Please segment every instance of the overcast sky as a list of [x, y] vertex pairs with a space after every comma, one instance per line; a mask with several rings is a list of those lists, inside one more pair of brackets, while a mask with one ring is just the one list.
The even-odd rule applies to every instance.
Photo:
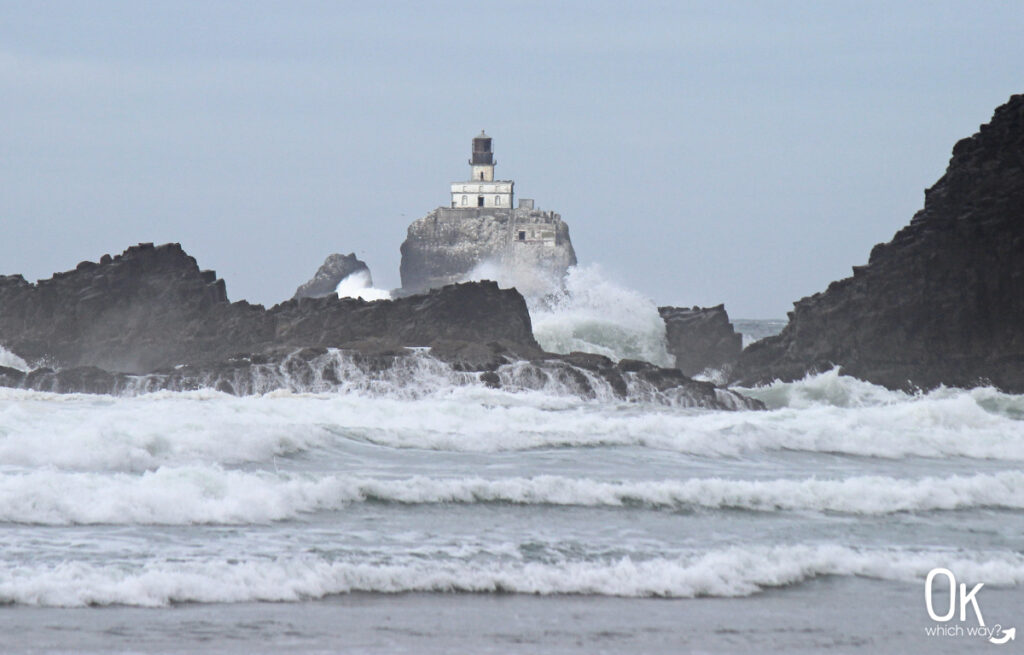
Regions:
[[1024, 92], [1024, 4], [1017, 2], [587, 2], [569, 3], [175, 2], [0, 2], [0, 273], [24, 273], [31, 281], [140, 242], [176, 242], [226, 280], [230, 298], [272, 304], [289, 297], [329, 253], [354, 251], [369, 264], [378, 287], [398, 286], [399, 246], [409, 222], [448, 202], [448, 184], [467, 177], [470, 139], [484, 127], [494, 140], [498, 177], [515, 180], [517, 192], [567, 220], [580, 264], [601, 264], [608, 275], [664, 304], [725, 304], [733, 317], [783, 317], [795, 299], [818, 291], [866, 260], [872, 244], [888, 240], [921, 206], [924, 190], [942, 174], [956, 140], [971, 135], [1011, 94]]

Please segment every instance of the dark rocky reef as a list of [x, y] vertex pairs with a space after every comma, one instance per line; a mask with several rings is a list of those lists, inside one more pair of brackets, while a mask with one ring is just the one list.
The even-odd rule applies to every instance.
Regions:
[[346, 349], [306, 348], [255, 355], [239, 355], [217, 363], [179, 366], [145, 374], [112, 373], [92, 366], [57, 369], [46, 367], [26, 372], [0, 366], [0, 386], [58, 393], [81, 393], [131, 395], [164, 390], [185, 391], [208, 389], [238, 395], [260, 394], [282, 389], [298, 392], [348, 392], [416, 398], [442, 389], [460, 386], [477, 386], [514, 391], [534, 391], [608, 401], [630, 401], [709, 409], [764, 409], [764, 404], [710, 383], [691, 380], [675, 369], [664, 369], [645, 362], [625, 360], [617, 364], [603, 356], [584, 353], [565, 355], [533, 352], [534, 359], [524, 359], [521, 348], [502, 343], [441, 342], [432, 349], [392, 348], [374, 341]]
[[427, 294], [390, 301], [371, 302], [330, 296], [287, 301], [269, 309], [242, 301], [229, 303], [224, 282], [212, 271], [202, 271], [178, 244], [141, 244], [116, 257], [104, 256], [99, 263], [83, 262], [75, 269], [31, 285], [20, 276], [0, 276], [0, 343], [29, 361], [45, 359], [62, 368], [93, 366], [110, 371], [144, 373], [181, 364], [207, 364], [226, 360], [237, 353], [259, 353], [284, 347], [339, 347], [369, 339], [405, 346], [429, 346], [440, 340], [504, 341], [537, 350], [525, 301], [515, 290], [501, 290], [492, 282], [452, 285]]
[[1024, 393], [1024, 95], [1015, 95], [974, 135], [956, 143], [946, 172], [925, 194], [924, 208], [888, 243], [874, 246], [867, 265], [854, 267], [853, 276], [831, 284], [826, 291], [798, 301], [783, 332], [752, 345], [743, 352], [734, 370], [734, 379], [745, 384], [794, 379], [838, 365], [843, 373], [891, 388], [930, 388], [940, 385], [964, 387], [991, 383], [1008, 392]]
[[99, 263], [83, 262], [76, 269], [30, 285], [20, 276], [0, 277], [0, 343], [27, 360], [48, 362], [27, 372], [0, 366], [0, 386], [42, 391], [123, 394], [208, 388], [235, 394], [263, 393], [277, 389], [306, 392], [351, 391], [415, 397], [448, 386], [478, 385], [512, 390], [532, 390], [610, 400], [632, 400], [717, 409], [761, 408], [761, 404], [731, 392], [643, 362], [613, 362], [606, 357], [577, 353], [562, 356], [543, 352], [534, 339], [526, 303], [516, 289], [502, 290], [493, 282], [448, 285], [425, 294], [375, 302], [329, 296], [286, 301], [270, 309], [227, 299], [224, 282], [211, 271], [202, 271], [178, 244], [141, 244], [116, 257], [104, 256]]
[[316, 272], [313, 278], [298, 287], [292, 299], [297, 300], [303, 298], [318, 298], [333, 294], [341, 281], [354, 273], [365, 271], [369, 284], [373, 285], [369, 269], [365, 262], [358, 259], [354, 253], [343, 255], [335, 253], [328, 256]]
[[742, 335], [735, 332], [723, 304], [708, 308], [685, 308], [666, 306], [657, 309], [665, 322], [668, 352], [675, 357], [675, 367], [688, 376], [698, 375], [707, 369], [727, 370], [736, 360], [742, 349]]

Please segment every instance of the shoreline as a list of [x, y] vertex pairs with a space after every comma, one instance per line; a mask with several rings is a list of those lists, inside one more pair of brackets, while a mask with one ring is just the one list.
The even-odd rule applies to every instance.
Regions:
[[[5, 634], [5, 653], [75, 653], [269, 652], [443, 653], [453, 652], [496, 653], [694, 652], [745, 653], [756, 645], [760, 652], [794, 653], [833, 652], [970, 652], [992, 648], [980, 637], [946, 638], [925, 636], [925, 628], [934, 625], [925, 614], [922, 585], [868, 579], [830, 576], [741, 598], [645, 599], [564, 595], [407, 593], [388, 594], [360, 592], [295, 603], [185, 604], [166, 608], [115, 607], [63, 609], [10, 606], [0, 609], [0, 633]], [[1015, 587], [986, 587], [982, 593], [988, 623], [1009, 626], [1024, 614], [1024, 595]]]

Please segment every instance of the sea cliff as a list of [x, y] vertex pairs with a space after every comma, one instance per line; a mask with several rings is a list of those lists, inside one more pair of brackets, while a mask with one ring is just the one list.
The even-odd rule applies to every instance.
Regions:
[[924, 206], [890, 242], [874, 246], [866, 265], [853, 267], [853, 276], [830, 284], [827, 290], [796, 302], [783, 332], [747, 347], [735, 367], [733, 380], [746, 384], [799, 378], [810, 372], [840, 366], [843, 373], [892, 388], [931, 388], [941, 385], [966, 387], [990, 383], [1012, 393], [1024, 393], [1024, 95], [1015, 95], [974, 135], [956, 143], [946, 172], [925, 194]]

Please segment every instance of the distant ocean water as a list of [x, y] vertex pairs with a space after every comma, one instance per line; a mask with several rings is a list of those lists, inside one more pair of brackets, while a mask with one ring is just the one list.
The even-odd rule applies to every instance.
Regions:
[[742, 344], [744, 348], [755, 342], [770, 336], [780, 333], [787, 323], [785, 319], [733, 319], [732, 322], [735, 330], [743, 335], [743, 339]]
[[923, 581], [929, 570], [945, 566], [965, 582], [986, 583], [981, 595], [989, 624], [1024, 624], [1024, 398], [984, 388], [906, 395], [832, 373], [745, 391], [769, 406], [768, 412], [720, 412], [468, 387], [441, 388], [412, 398], [394, 393], [226, 395], [211, 391], [152, 394], [128, 398], [0, 390], [0, 621], [7, 651], [20, 652], [335, 650], [342, 647], [365, 652], [506, 652], [749, 651], [754, 640], [762, 651], [929, 652], [991, 646], [979, 638], [952, 640], [926, 636]]

